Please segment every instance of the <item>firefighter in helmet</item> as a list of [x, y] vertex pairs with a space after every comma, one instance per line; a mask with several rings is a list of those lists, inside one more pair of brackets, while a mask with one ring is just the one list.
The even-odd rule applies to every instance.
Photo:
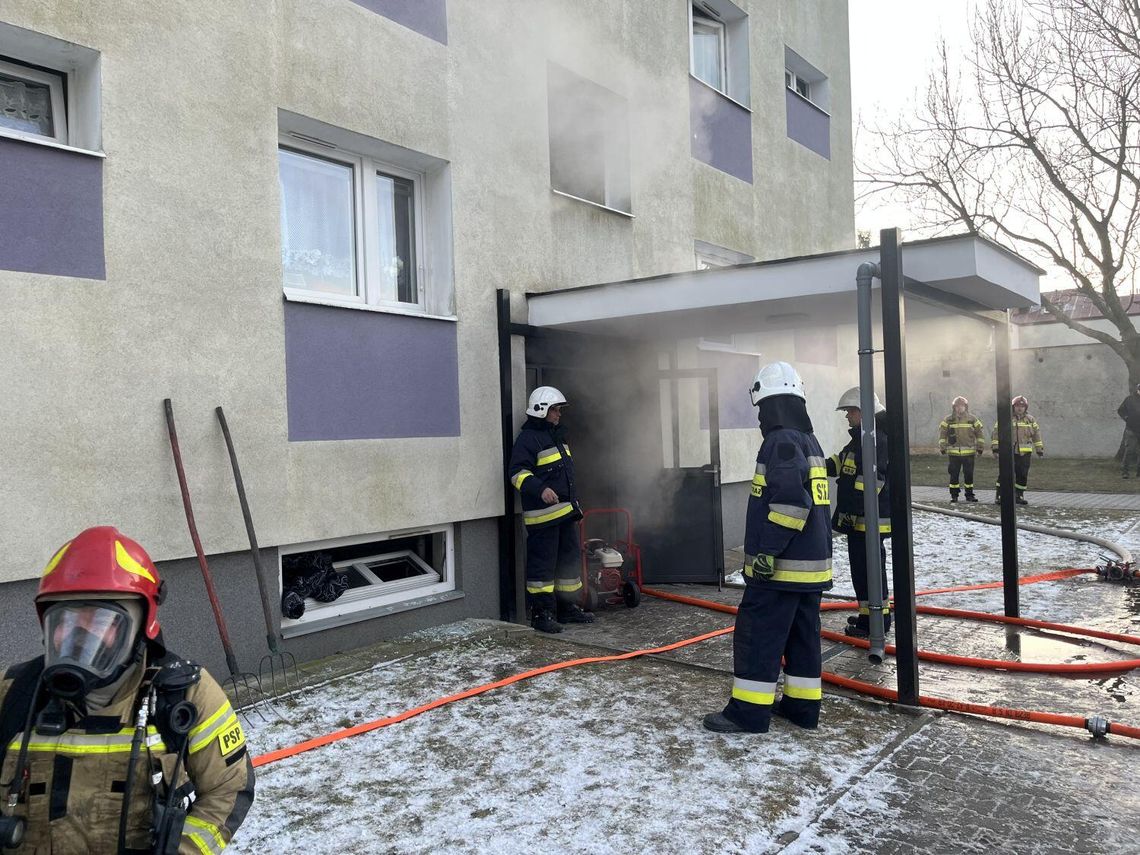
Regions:
[[43, 630], [45, 655], [9, 668], [0, 681], [0, 847], [30, 853], [217, 853], [224, 849], [248, 811], [254, 795], [254, 775], [242, 728], [222, 688], [204, 669], [166, 650], [157, 614], [164, 590], [155, 565], [140, 545], [111, 526], [86, 529], [56, 551], [43, 572], [35, 602]]
[[[826, 463], [807, 413], [803, 382], [793, 367], [784, 361], [762, 366], [750, 388], [763, 436], [747, 510], [745, 542], [745, 591], [738, 609], [734, 637], [734, 679], [731, 698], [723, 710], [704, 716], [704, 727], [715, 732], [767, 732], [773, 712], [808, 730], [817, 727], [821, 704], [820, 600], [822, 592], [832, 586], [832, 543]], [[782, 658], [784, 677], [782, 698], [775, 704]]]
[[[1015, 503], [1028, 506], [1028, 501], [1023, 497], [1028, 485], [1028, 476], [1033, 453], [1043, 457], [1044, 448], [1039, 425], [1034, 417], [1028, 413], [1028, 402], [1025, 396], [1018, 395], [1012, 399], [1014, 442], [1013, 448], [1014, 458]], [[992, 453], [996, 456], [999, 452], [999, 423], [995, 422], [991, 441]], [[995, 497], [995, 503], [1000, 503], [1000, 472]]]
[[[860, 389], [856, 385], [842, 394], [836, 409], [846, 413], [851, 439], [842, 450], [827, 460], [828, 476], [837, 478], [833, 526], [835, 531], [846, 535], [851, 576], [858, 603], [858, 615], [849, 619], [846, 634], [864, 639], [869, 636], [868, 566], [866, 552], [866, 523], [864, 515], [864, 482], [862, 468], [862, 445], [861, 441], [862, 419]], [[890, 506], [887, 484], [887, 438], [884, 408], [875, 393], [874, 400], [876, 431], [876, 489], [879, 518], [878, 529], [882, 536], [891, 533]], [[882, 576], [882, 610], [885, 632], [891, 628], [891, 618], [888, 603], [885, 542], [880, 538], [880, 565]]]
[[525, 585], [532, 627], [541, 632], [560, 633], [565, 623], [592, 623], [595, 616], [580, 607], [582, 575], [577, 521], [582, 517], [574, 479], [574, 466], [561, 418], [567, 399], [554, 387], [540, 386], [530, 394], [526, 410], [526, 419], [514, 444], [508, 467], [508, 478], [520, 495], [527, 538]]
[[985, 439], [984, 426], [980, 420], [969, 411], [969, 402], [964, 396], [958, 396], [953, 399], [951, 413], [940, 422], [939, 452], [950, 457], [948, 466], [950, 499], [953, 504], [958, 501], [960, 489], [964, 487], [966, 502], [978, 502], [974, 490], [974, 471], [976, 457], [984, 453]]

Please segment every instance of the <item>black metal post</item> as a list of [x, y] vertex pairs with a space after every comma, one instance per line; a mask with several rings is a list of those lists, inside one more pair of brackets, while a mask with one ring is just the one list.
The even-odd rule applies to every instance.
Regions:
[[516, 604], [518, 596], [514, 491], [506, 477], [506, 467], [513, 446], [514, 428], [512, 417], [513, 393], [510, 318], [510, 292], [506, 289], [497, 289], [497, 308], [501, 423], [503, 458], [502, 482], [504, 486], [504, 509], [499, 521], [500, 601], [500, 620], [513, 622], [519, 619], [520, 614]]
[[1001, 488], [1000, 512], [1001, 516], [1004, 610], [1006, 616], [1019, 617], [1019, 567], [1017, 537], [1014, 473], [1013, 423], [1011, 405], [1009, 312], [1005, 311], [1003, 320], [995, 324], [995, 356], [999, 449], [998, 469]]
[[901, 235], [899, 229], [885, 229], [880, 231], [880, 266], [882, 289], [884, 368], [888, 432], [889, 486], [890, 491], [892, 531], [891, 537], [894, 592], [898, 698], [900, 703], [917, 707], [919, 694], [916, 612], [911, 509], [911, 485], [905, 339], [904, 280], [901, 252]]
[[708, 392], [708, 413], [710, 437], [710, 471], [712, 482], [714, 564], [717, 571], [718, 591], [723, 589], [725, 574], [724, 558], [721, 480], [722, 476], [720, 447], [718, 371], [712, 367], [707, 380]]

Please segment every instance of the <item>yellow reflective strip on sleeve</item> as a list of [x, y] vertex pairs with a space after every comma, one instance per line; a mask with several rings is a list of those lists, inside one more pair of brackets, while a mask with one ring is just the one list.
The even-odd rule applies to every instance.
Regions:
[[233, 711], [228, 701], [226, 701], [208, 718], [190, 730], [189, 735], [191, 739], [213, 725], [228, 712]]
[[864, 483], [861, 475], [855, 479], [854, 486], [855, 490], [862, 492], [864, 491]]
[[208, 844], [204, 838], [199, 833], [188, 831], [184, 828], [182, 834], [182, 836], [188, 839], [198, 850], [203, 855], [215, 855], [214, 851]]
[[[244, 735], [241, 730], [235, 713], [231, 710], [229, 715], [208, 731], [191, 740], [188, 753], [194, 754], [205, 748], [217, 738], [220, 748], [223, 743], [222, 737], [227, 735], [234, 739], [239, 739], [244, 742]], [[222, 753], [229, 753], [228, 750]]]
[[761, 474], [755, 474], [752, 480], [752, 484], [756, 486], [762, 487], [767, 485], [766, 479], [765, 475]]
[[[200, 819], [189, 814], [185, 820], [185, 824], [206, 833], [201, 837], [193, 831], [188, 834], [193, 838], [197, 837], [204, 843], [212, 843], [213, 846], [204, 851], [219, 853], [226, 849], [226, 843], [217, 826]], [[201, 848], [199, 841], [194, 842]]]
[[768, 516], [768, 520], [784, 527], [793, 529], [798, 531], [802, 531], [806, 524], [806, 520], [793, 517], [770, 509]]
[[787, 582], [809, 584], [819, 583], [823, 582], [830, 581], [832, 577], [832, 571], [829, 569], [823, 571], [811, 572], [776, 570], [770, 580], [774, 582]]
[[808, 475], [809, 479], [827, 478], [827, 470], [825, 466], [813, 466], [809, 468], [809, 473]]
[[522, 484], [527, 478], [532, 477], [533, 473], [525, 469], [520, 471], [512, 478], [511, 482], [516, 489], [521, 491]]

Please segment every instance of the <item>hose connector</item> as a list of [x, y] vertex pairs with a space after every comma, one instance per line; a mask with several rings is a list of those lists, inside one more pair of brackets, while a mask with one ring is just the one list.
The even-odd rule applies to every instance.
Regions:
[[1109, 731], [1110, 722], [1106, 717], [1097, 715], [1085, 719], [1085, 726], [1095, 739], [1100, 739], [1105, 737]]

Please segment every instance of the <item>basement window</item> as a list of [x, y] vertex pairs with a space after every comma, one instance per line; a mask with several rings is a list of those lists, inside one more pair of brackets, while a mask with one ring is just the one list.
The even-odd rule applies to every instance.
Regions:
[[322, 602], [315, 596], [305, 597], [303, 614], [294, 619], [282, 617], [282, 635], [289, 637], [327, 629], [377, 617], [429, 603], [419, 601], [429, 597], [432, 601], [455, 590], [452, 526], [437, 526], [423, 531], [362, 536], [287, 547], [281, 550], [281, 583], [283, 592], [292, 589], [304, 590], [304, 579], [319, 571], [335, 573], [347, 587], [332, 602]]

